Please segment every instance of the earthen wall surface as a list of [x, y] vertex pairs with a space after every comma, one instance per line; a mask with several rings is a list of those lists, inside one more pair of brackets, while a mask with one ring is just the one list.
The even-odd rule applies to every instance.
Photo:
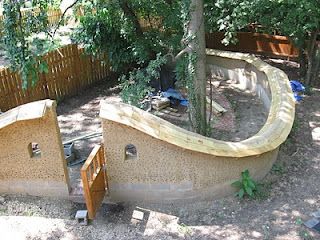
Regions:
[[[9, 111], [0, 116], [0, 192], [5, 193], [21, 193], [33, 195], [44, 196], [67, 197], [69, 189], [68, 176], [64, 156], [62, 143], [58, 126], [55, 108], [55, 102], [50, 100], [44, 100], [23, 105]], [[39, 147], [40, 154], [33, 154], [30, 144], [37, 143]]]
[[[110, 197], [116, 200], [137, 200], [164, 201], [222, 197], [232, 192], [231, 182], [239, 179], [241, 172], [247, 169], [255, 179], [262, 179], [271, 168], [277, 157], [279, 147], [286, 139], [291, 129], [294, 118], [295, 104], [287, 76], [281, 70], [277, 69], [250, 55], [213, 50], [207, 50], [208, 63], [214, 66], [213, 71], [222, 74], [223, 79], [231, 78], [237, 80], [244, 90], [248, 90], [260, 97], [269, 113], [266, 123], [256, 135], [240, 142], [226, 142], [209, 138], [187, 131], [151, 114], [126, 104], [118, 103], [102, 102], [100, 116], [102, 118], [104, 143], [107, 162], [107, 167]], [[136, 158], [126, 158], [125, 149], [128, 144], [133, 144], [138, 152]]]

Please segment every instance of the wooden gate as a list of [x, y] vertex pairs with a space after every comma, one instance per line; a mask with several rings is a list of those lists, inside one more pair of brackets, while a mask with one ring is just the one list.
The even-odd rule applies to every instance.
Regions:
[[95, 216], [98, 209], [102, 203], [108, 187], [106, 173], [104, 152], [103, 145], [97, 145], [93, 149], [88, 158], [84, 164], [81, 169], [81, 176], [83, 184], [84, 195], [88, 212], [89, 219], [94, 219]]

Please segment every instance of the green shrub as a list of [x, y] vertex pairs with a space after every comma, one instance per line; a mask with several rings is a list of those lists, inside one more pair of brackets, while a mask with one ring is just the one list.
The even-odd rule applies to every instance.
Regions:
[[253, 198], [256, 194], [258, 190], [257, 185], [257, 183], [252, 179], [250, 175], [249, 170], [246, 170], [241, 173], [241, 179], [232, 183], [231, 186], [232, 186], [239, 189], [239, 190], [235, 195], [241, 199], [242, 199], [246, 196]]

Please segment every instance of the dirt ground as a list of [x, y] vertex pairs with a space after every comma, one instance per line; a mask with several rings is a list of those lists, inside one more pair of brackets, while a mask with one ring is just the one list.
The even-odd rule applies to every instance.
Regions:
[[[45, 239], [49, 240], [68, 239], [184, 239], [228, 239], [232, 240], [253, 239], [274, 239], [278, 240], [315, 239], [320, 239], [320, 234], [309, 230], [302, 225], [303, 221], [310, 219], [310, 214], [320, 208], [320, 187], [318, 183], [320, 177], [319, 173], [320, 163], [320, 90], [315, 89], [296, 107], [296, 122], [288, 140], [282, 145], [278, 159], [272, 170], [263, 181], [263, 194], [257, 199], [246, 199], [241, 201], [232, 196], [218, 200], [211, 199], [192, 203], [157, 204], [138, 203], [104, 204], [97, 215], [97, 219], [86, 226], [79, 225], [74, 219], [76, 211], [86, 207], [82, 204], [77, 204], [64, 200], [24, 196], [1, 195], [0, 200], [0, 225], [1, 239]], [[77, 96], [61, 102], [58, 107], [59, 121], [63, 138], [67, 139], [87, 133], [100, 130], [99, 120], [97, 120], [99, 101], [107, 96], [117, 99], [117, 87], [110, 88], [110, 84], [106, 83], [94, 87]], [[92, 139], [88, 141], [78, 142], [77, 149], [83, 149], [80, 155], [87, 155], [95, 142], [99, 142], [102, 139]], [[293, 63], [285, 61], [277, 65], [285, 69], [289, 76], [294, 76], [297, 69]]]
[[[220, 81], [214, 78], [212, 82], [219, 83], [212, 87], [212, 99], [227, 111], [221, 115], [219, 114], [212, 113], [212, 117], [210, 123], [211, 132], [210, 137], [220, 140], [237, 142], [249, 138], [258, 132], [262, 127], [266, 121], [268, 113], [265, 109], [261, 100], [256, 96], [248, 92], [242, 91], [239, 89], [237, 84], [231, 80], [226, 80]], [[164, 114], [154, 111], [152, 112], [164, 119], [190, 131], [192, 131], [191, 122], [190, 124], [187, 108], [178, 104], [170, 107], [177, 109], [176, 113], [182, 116], [173, 116], [169, 114]], [[210, 97], [210, 84], [208, 80], [207, 91], [207, 96]], [[207, 104], [207, 116], [210, 116], [210, 103]]]
[[[112, 80], [113, 81], [107, 81], [96, 85], [82, 92], [78, 95], [64, 100], [58, 104], [57, 111], [60, 130], [63, 142], [72, 139], [87, 135], [93, 133], [102, 133], [101, 122], [99, 117], [100, 101], [107, 99], [115, 101], [120, 100], [118, 93], [120, 89], [116, 81]], [[97, 137], [74, 142], [75, 152], [75, 160], [72, 162], [80, 162], [86, 160], [95, 145], [101, 143], [103, 137]], [[68, 167], [71, 185], [75, 187], [79, 186], [80, 182], [80, 170], [82, 163]]]

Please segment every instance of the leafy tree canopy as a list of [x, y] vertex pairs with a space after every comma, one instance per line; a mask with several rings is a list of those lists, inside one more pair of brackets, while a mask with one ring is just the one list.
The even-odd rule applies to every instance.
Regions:
[[126, 1], [122, 0], [116, 1], [94, 1], [83, 4], [85, 14], [80, 17], [80, 27], [74, 36], [77, 42], [83, 45], [87, 51], [96, 55], [107, 52], [110, 61], [114, 69], [118, 71], [124, 71], [126, 66], [141, 65], [146, 65], [150, 60], [155, 59], [157, 53], [161, 53], [165, 54], [171, 51], [175, 52], [179, 47], [182, 34], [182, 26], [179, 11], [179, 1], [173, 1], [163, 0], [157, 1], [139, 0], [141, 1], [130, 0]]

